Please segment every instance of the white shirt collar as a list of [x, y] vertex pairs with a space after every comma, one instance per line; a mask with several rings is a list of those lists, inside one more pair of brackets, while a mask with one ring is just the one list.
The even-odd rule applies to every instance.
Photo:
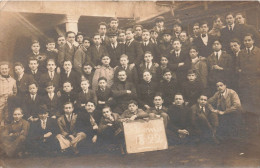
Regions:
[[158, 107], [157, 105], [155, 108], [161, 110], [162, 109], [162, 105]]
[[215, 50], [214, 52], [215, 56], [217, 52], [219, 57], [220, 55], [221, 57], [222, 51], [221, 49], [220, 51], [216, 52]]
[[[252, 51], [254, 46], [253, 46], [249, 48], [250, 51]], [[248, 48], [247, 49], [248, 49]]]

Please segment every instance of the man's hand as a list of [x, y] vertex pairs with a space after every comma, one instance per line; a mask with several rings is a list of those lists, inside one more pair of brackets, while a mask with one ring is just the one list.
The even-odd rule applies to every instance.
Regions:
[[132, 70], [135, 65], [134, 63], [133, 63], [129, 65], [129, 69]]
[[182, 62], [178, 64], [178, 67], [183, 66], [185, 64]]
[[76, 138], [72, 135], [69, 135], [69, 137], [71, 140], [72, 141]]
[[95, 143], [96, 143], [97, 139], [97, 135], [94, 135], [92, 139], [92, 142]]
[[225, 113], [222, 111], [218, 111], [219, 116], [220, 115], [224, 115]]
[[154, 65], [156, 68], [160, 66], [158, 65], [160, 64], [156, 63]]
[[54, 115], [50, 118], [54, 119], [58, 118]]
[[113, 126], [113, 124], [109, 123], [108, 122], [107, 126]]
[[131, 90], [126, 90], [127, 94], [131, 94]]
[[98, 104], [105, 104], [105, 101], [100, 101], [99, 99]]
[[181, 129], [183, 130], [179, 129], [178, 132], [180, 134], [185, 135], [189, 135], [189, 132], [185, 129]]
[[132, 121], [136, 119], [137, 117], [137, 115], [132, 115], [134, 116], [130, 117], [130, 121], [131, 119]]
[[61, 92], [59, 90], [57, 93], [58, 98], [59, 97], [61, 97]]
[[151, 108], [150, 107], [149, 105], [144, 105], [144, 106], [147, 110]]
[[52, 134], [52, 132], [47, 132], [49, 133], [44, 134], [44, 138], [49, 138]]
[[93, 127], [94, 130], [97, 130], [98, 128], [97, 124], [96, 126], [95, 124]]

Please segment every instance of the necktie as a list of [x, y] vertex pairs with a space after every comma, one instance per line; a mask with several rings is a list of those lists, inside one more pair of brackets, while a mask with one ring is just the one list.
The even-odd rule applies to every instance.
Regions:
[[127, 41], [126, 44], [128, 47], [130, 45], [130, 41]]
[[31, 98], [33, 102], [35, 99], [35, 95], [31, 95], [33, 96]]
[[250, 55], [251, 51], [248, 47], [247, 50], [248, 55]]
[[50, 75], [51, 80], [53, 80], [54, 76], [53, 72], [51, 72]]
[[67, 76], [68, 79], [69, 77], [69, 72], [66, 72]]
[[146, 69], [149, 69], [149, 63], [146, 64]]
[[69, 115], [67, 119], [69, 123], [70, 121], [71, 123], [71, 119], [72, 115]]
[[204, 107], [201, 107], [200, 112], [203, 113], [204, 113]]
[[229, 26], [229, 31], [232, 31], [232, 26]]
[[179, 55], [179, 54], [180, 53], [176, 52], [176, 56], [178, 59]]
[[216, 52], [215, 56], [216, 54], [216, 60], [218, 60], [218, 52]]
[[220, 107], [222, 111], [225, 111], [226, 110], [225, 99], [223, 94], [221, 94]]
[[46, 129], [46, 120], [42, 120], [44, 121], [41, 123], [43, 123], [42, 128], [45, 129]]
[[112, 43], [112, 48], [115, 49], [115, 45], [113, 44]]

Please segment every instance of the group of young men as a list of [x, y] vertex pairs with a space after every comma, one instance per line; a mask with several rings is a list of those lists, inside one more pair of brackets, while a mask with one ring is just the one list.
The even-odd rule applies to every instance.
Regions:
[[163, 118], [167, 138], [170, 145], [207, 141], [218, 144], [220, 139], [237, 136], [241, 131], [240, 127], [242, 106], [239, 99], [241, 98], [243, 105], [243, 110], [257, 113], [259, 99], [260, 49], [256, 46], [259, 41], [259, 34], [252, 26], [245, 24], [245, 19], [241, 13], [235, 15], [228, 13], [225, 17], [226, 27], [223, 23], [221, 17], [214, 18], [213, 27], [209, 32], [209, 25], [205, 20], [194, 24], [191, 36], [183, 28], [180, 20], [174, 21], [172, 29], [167, 29], [164, 25], [165, 18], [160, 16], [155, 19], [155, 27], [150, 30], [144, 29], [142, 25], [136, 25], [132, 28], [122, 30], [118, 28], [118, 18], [111, 18], [109, 25], [103, 22], [98, 25], [98, 32], [90, 38], [83, 33], [66, 32], [66, 35], [57, 37], [57, 49], [55, 40], [48, 39], [45, 53], [40, 50], [41, 46], [38, 41], [33, 41], [31, 46], [32, 52], [19, 62], [13, 64], [15, 74], [14, 78], [10, 76], [10, 63], [1, 61], [0, 91], [1, 151], [8, 156], [21, 156], [25, 153], [41, 153], [64, 152], [71, 150], [74, 154], [78, 154], [80, 149], [92, 150], [94, 147], [113, 144], [119, 145], [124, 143], [122, 122], [127, 122], [140, 119], [152, 119]]

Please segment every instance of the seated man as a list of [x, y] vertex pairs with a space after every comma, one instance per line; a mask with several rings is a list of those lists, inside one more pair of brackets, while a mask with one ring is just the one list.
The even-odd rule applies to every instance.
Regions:
[[218, 124], [218, 115], [210, 110], [211, 109], [207, 103], [207, 99], [208, 99], [207, 95], [203, 94], [201, 94], [196, 104], [195, 104], [191, 107], [192, 113], [192, 123], [194, 130], [194, 134], [196, 134], [198, 136], [199, 140], [209, 140], [211, 139], [214, 143], [218, 144], [219, 142], [216, 138], [216, 131]]
[[23, 119], [22, 120], [23, 114], [23, 112], [21, 108], [16, 108], [13, 113], [13, 120], [11, 124], [7, 126], [1, 134], [2, 134], [0, 140], [1, 138], [2, 143], [0, 146], [2, 148], [0, 151], [4, 152], [8, 157], [12, 157], [16, 155], [17, 155], [20, 157], [21, 157], [24, 151], [23, 149], [26, 138], [28, 134], [29, 128], [29, 122]]
[[169, 117], [167, 113], [168, 108], [164, 107], [163, 104], [164, 101], [161, 94], [157, 93], [154, 97], [153, 104], [154, 102], [154, 107], [151, 107], [151, 108], [147, 110], [150, 119], [153, 119], [157, 117], [162, 117], [163, 119], [165, 128], [167, 128], [167, 124], [168, 124]]
[[136, 101], [132, 100], [130, 100], [128, 104], [128, 109], [124, 111], [120, 118], [121, 118], [120, 121], [122, 122], [131, 120], [129, 121], [131, 121], [139, 119], [142, 119], [147, 117], [147, 119], [149, 115], [141, 109], [138, 108], [138, 105]]
[[58, 140], [60, 144], [61, 152], [65, 152], [66, 149], [71, 147], [74, 153], [74, 154], [78, 154], [79, 152], [77, 148], [78, 143], [86, 138], [86, 134], [83, 132], [77, 131], [79, 130], [77, 126], [76, 128], [76, 125], [78, 121], [77, 114], [74, 113], [74, 107], [72, 103], [70, 102], [66, 102], [63, 107], [64, 111], [64, 114], [58, 118], [57, 122], [59, 127], [59, 133], [56, 137]]
[[168, 114], [170, 119], [168, 123], [168, 130], [166, 131], [168, 135], [168, 141], [170, 145], [178, 144], [183, 143], [188, 143], [191, 138], [191, 119], [190, 121], [191, 112], [190, 108], [185, 105], [184, 99], [182, 94], [181, 93], [177, 93], [176, 95], [175, 93], [174, 104], [169, 107], [168, 110]]
[[41, 107], [43, 108], [38, 112], [39, 120], [33, 123], [32, 124], [29, 132], [28, 141], [27, 145], [31, 152], [36, 153], [41, 155], [44, 154], [48, 155], [55, 151], [58, 147], [58, 142], [56, 138], [57, 131], [58, 129], [56, 119], [50, 118], [48, 116], [49, 114], [46, 107]]
[[112, 144], [117, 145], [121, 144], [119, 141], [121, 136], [122, 139], [122, 131], [121, 126], [119, 120], [119, 114], [115, 113], [112, 112], [110, 107], [108, 106], [104, 106], [102, 110], [102, 113], [103, 115], [99, 124], [98, 131], [99, 134], [98, 135], [100, 136], [99, 141], [101, 144]]
[[238, 135], [238, 130], [240, 126], [241, 105], [240, 100], [237, 94], [234, 90], [230, 89], [227, 88], [224, 80], [220, 80], [216, 83], [217, 89], [218, 90], [208, 101], [208, 103], [213, 106], [213, 112], [214, 112], [218, 113], [219, 117], [219, 127], [217, 131], [218, 135], [222, 137], [228, 136], [232, 136], [233, 137]]

